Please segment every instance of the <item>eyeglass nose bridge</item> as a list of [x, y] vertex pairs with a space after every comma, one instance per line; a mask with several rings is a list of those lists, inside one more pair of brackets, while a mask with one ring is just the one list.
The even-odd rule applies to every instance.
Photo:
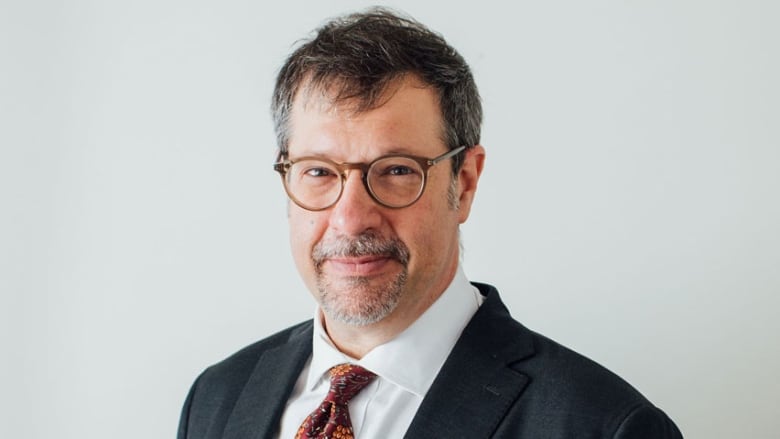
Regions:
[[338, 195], [331, 205], [329, 207], [334, 205], [339, 202], [343, 194], [347, 181], [350, 172], [348, 171], [356, 170], [360, 171], [360, 177], [364, 188], [372, 200], [383, 206], [387, 205], [379, 199], [370, 187], [368, 180], [369, 171], [373, 163], [336, 163], [335, 165], [339, 173], [341, 182]]
[[348, 176], [348, 171], [355, 170], [361, 170], [361, 179], [366, 180], [371, 164], [363, 163], [336, 163], [335, 165], [338, 170], [341, 177], [344, 182]]

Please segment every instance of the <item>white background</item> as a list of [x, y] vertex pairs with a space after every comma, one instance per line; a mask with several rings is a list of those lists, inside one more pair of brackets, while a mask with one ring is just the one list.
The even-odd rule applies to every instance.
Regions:
[[[182, 401], [196, 374], [242, 346], [310, 316], [314, 305], [297, 276], [288, 251], [285, 197], [271, 166], [275, 146], [268, 109], [273, 77], [293, 44], [328, 17], [368, 5], [359, 1], [1, 1], [0, 14], [0, 438], [172, 438]], [[464, 265], [469, 278], [496, 284], [518, 320], [612, 368], [669, 413], [690, 438], [776, 438], [780, 427], [780, 320], [780, 85], [780, 7], [774, 1], [664, 1], [426, 2], [409, 0], [392, 3], [445, 35], [472, 65], [486, 108], [483, 142], [489, 155], [472, 219], [463, 227]]]

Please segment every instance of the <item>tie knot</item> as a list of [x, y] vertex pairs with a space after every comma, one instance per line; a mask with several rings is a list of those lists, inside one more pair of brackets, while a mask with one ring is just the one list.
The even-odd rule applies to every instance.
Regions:
[[351, 399], [374, 379], [376, 375], [360, 366], [351, 364], [340, 364], [330, 369], [331, 380], [329, 393], [326, 399], [338, 404], [347, 404]]

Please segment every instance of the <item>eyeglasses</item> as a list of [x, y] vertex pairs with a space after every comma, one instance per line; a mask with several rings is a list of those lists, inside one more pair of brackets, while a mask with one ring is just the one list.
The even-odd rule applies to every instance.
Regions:
[[420, 198], [425, 188], [429, 169], [433, 166], [460, 153], [467, 146], [461, 146], [434, 158], [428, 158], [403, 154], [397, 154], [382, 156], [369, 163], [337, 163], [326, 158], [310, 156], [290, 160], [281, 153], [273, 167], [281, 176], [287, 194], [298, 206], [311, 211], [320, 211], [333, 206], [341, 197], [349, 170], [356, 169], [361, 171], [363, 184], [370, 195], [378, 204], [390, 208], [401, 208], [410, 206]]

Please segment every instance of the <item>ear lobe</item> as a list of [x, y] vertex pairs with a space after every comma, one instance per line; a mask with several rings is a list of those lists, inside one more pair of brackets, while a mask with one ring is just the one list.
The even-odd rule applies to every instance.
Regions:
[[479, 144], [467, 149], [463, 165], [459, 172], [459, 181], [460, 191], [458, 215], [461, 224], [467, 220], [476, 192], [479, 178], [484, 167], [485, 155], [485, 150], [483, 146]]

